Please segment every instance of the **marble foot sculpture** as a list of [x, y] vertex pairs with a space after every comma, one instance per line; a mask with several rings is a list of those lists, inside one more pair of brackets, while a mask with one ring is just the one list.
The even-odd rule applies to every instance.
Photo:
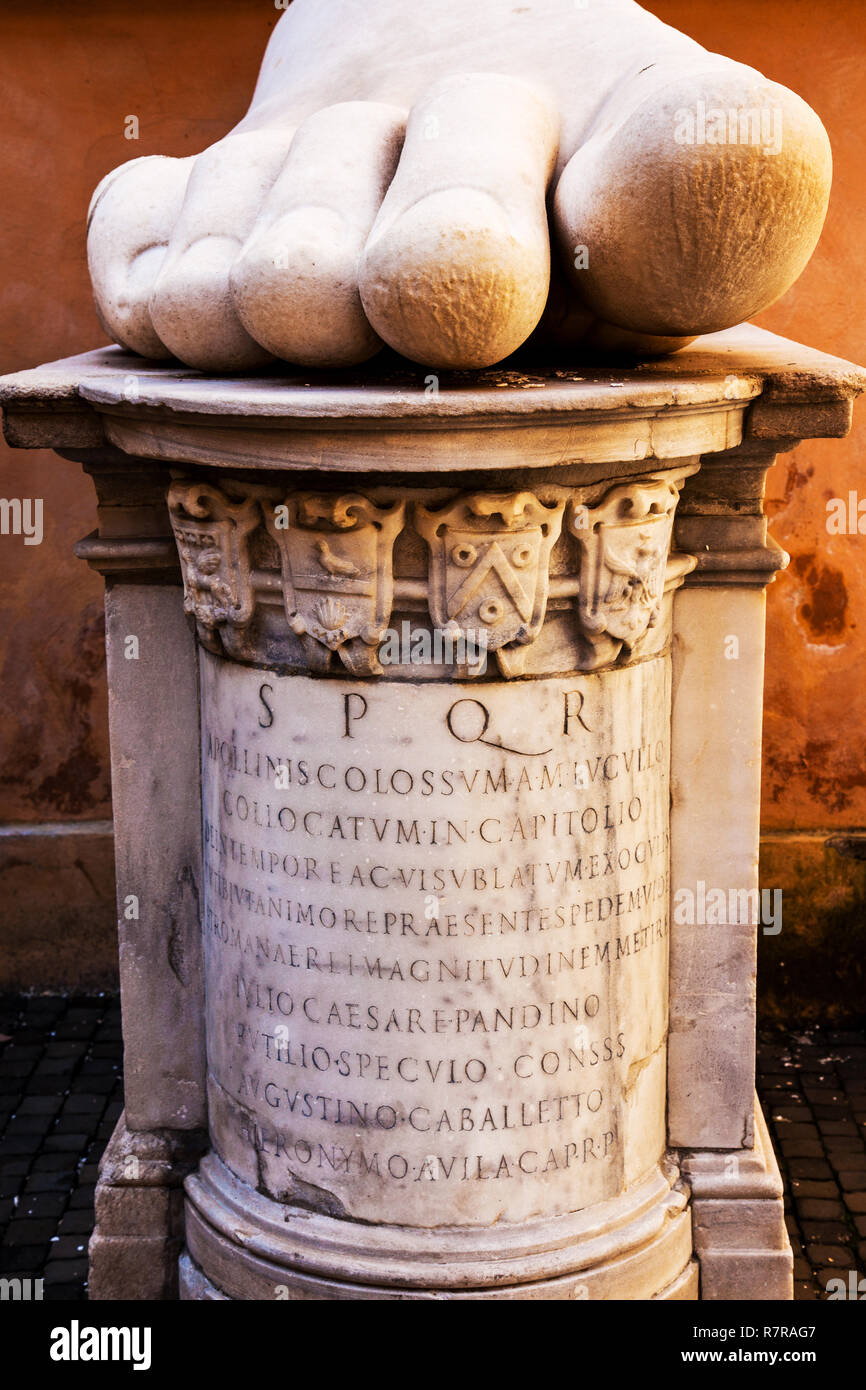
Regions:
[[787, 291], [812, 255], [825, 218], [831, 175], [831, 152], [821, 121], [799, 97], [748, 67], [709, 52], [628, 0], [443, 0], [294, 0], [272, 35], [249, 112], [233, 132], [198, 157], [136, 159], [105, 177], [94, 195], [89, 225], [89, 259], [98, 311], [111, 338], [146, 357], [173, 356], [208, 373], [250, 370], [277, 358], [307, 366], [336, 367], [365, 362], [384, 344], [433, 368], [478, 368], [503, 360], [539, 329], [559, 342], [663, 353], [755, 315]]

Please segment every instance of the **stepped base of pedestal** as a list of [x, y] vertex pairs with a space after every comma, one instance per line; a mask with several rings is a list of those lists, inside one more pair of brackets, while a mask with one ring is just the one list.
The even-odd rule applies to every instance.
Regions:
[[[696, 1300], [709, 1301], [783, 1301], [792, 1299], [792, 1255], [785, 1227], [782, 1182], [762, 1113], [756, 1103], [755, 1149], [741, 1152], [689, 1151], [680, 1157], [692, 1193], [691, 1204], [658, 1171], [628, 1198], [595, 1210], [591, 1221], [574, 1217], [514, 1230], [434, 1233], [354, 1225], [303, 1212], [284, 1222], [285, 1209], [244, 1188], [212, 1154], [187, 1181], [187, 1247], [176, 1264], [183, 1231], [180, 1184], [202, 1138], [190, 1134], [178, 1152], [181, 1136], [164, 1132], [130, 1133], [121, 1118], [103, 1162], [97, 1197], [97, 1228], [91, 1243], [91, 1299], [154, 1300], [177, 1298], [185, 1300], [522, 1299]], [[460, 1258], [459, 1244], [470, 1235], [473, 1254]], [[364, 1237], [366, 1250], [353, 1243]]]
[[129, 1130], [124, 1112], [119, 1120], [101, 1161], [95, 1199], [96, 1226], [89, 1243], [89, 1300], [94, 1301], [169, 1301], [178, 1298], [178, 1258], [183, 1246], [183, 1181], [201, 1155], [207, 1137], [201, 1131]]
[[[560, 1300], [577, 1296], [563, 1291], [556, 1283], [526, 1285], [493, 1292], [471, 1292], [411, 1291], [399, 1293], [392, 1290], [379, 1290], [363, 1286], [333, 1285], [333, 1290], [323, 1294], [318, 1290], [289, 1294], [290, 1300], [387, 1300], [412, 1298], [435, 1299], [463, 1299]], [[180, 1297], [182, 1301], [232, 1301], [210, 1281], [185, 1251], [180, 1260], [179, 1271]], [[675, 1280], [659, 1293], [653, 1296], [653, 1301], [694, 1301], [698, 1299], [699, 1269], [696, 1261], [692, 1260]]]
[[695, 1151], [682, 1154], [682, 1168], [691, 1188], [695, 1250], [701, 1269], [701, 1299], [712, 1301], [784, 1301], [793, 1299], [793, 1256], [784, 1220], [784, 1188], [760, 1103], [755, 1099], [755, 1147], [741, 1152]]
[[697, 1268], [692, 1258], [691, 1216], [685, 1191], [658, 1167], [626, 1195], [578, 1214], [516, 1225], [430, 1229], [367, 1225], [284, 1207], [242, 1185], [212, 1153], [186, 1182], [186, 1251], [181, 1263], [181, 1299], [225, 1297], [240, 1300], [475, 1299], [480, 1300], [645, 1300], [658, 1297], [684, 1299], [697, 1298]]

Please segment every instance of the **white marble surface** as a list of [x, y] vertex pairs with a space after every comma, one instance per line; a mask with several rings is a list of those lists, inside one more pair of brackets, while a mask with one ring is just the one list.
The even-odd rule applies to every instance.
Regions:
[[484, 367], [506, 359], [535, 331], [558, 345], [663, 353], [762, 310], [782, 295], [806, 266], [824, 225], [833, 160], [820, 118], [794, 93], [729, 57], [712, 54], [632, 1], [475, 0], [470, 14], [462, 0], [442, 0], [433, 7], [391, 0], [293, 0], [271, 37], [248, 114], [232, 132], [196, 158], [138, 158], [105, 176], [90, 206], [88, 255], [98, 313], [113, 339], [148, 356], [173, 355], [206, 372], [250, 370], [275, 357], [312, 366], [364, 362], [385, 344], [431, 369]]

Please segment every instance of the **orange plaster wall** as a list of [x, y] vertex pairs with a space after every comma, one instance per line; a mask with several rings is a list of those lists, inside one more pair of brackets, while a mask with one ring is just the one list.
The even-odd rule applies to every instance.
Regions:
[[[0, 2], [0, 227], [0, 372], [12, 371], [94, 347], [106, 341], [92, 310], [84, 249], [84, 227], [90, 195], [103, 174], [128, 158], [157, 153], [180, 155], [196, 152], [224, 134], [243, 115], [270, 30], [280, 17], [273, 5], [229, 0], [135, 0], [72, 0], [62, 5]], [[0, 496], [44, 498], [45, 538], [42, 546], [25, 547], [22, 538], [0, 537], [0, 823], [99, 819], [111, 815], [102, 613], [102, 580], [72, 555], [72, 543], [95, 527], [94, 488], [78, 467], [47, 452], [13, 451], [0, 442]], [[139, 116], [140, 140], [124, 139], [125, 117]]]
[[[264, 0], [147, 0], [33, 5], [0, 0], [0, 186], [4, 190], [0, 252], [0, 373], [84, 350], [105, 341], [91, 309], [84, 254], [84, 221], [90, 193], [104, 172], [136, 154], [196, 152], [228, 130], [245, 109], [264, 44], [280, 13]], [[866, 448], [866, 402], [850, 439], [805, 444], [772, 473], [768, 492], [773, 535], [793, 556], [791, 568], [770, 590], [769, 613], [764, 822], [768, 829], [866, 826], [866, 687], [858, 617], [866, 598], [865, 539], [826, 534], [825, 501], [858, 487]], [[45, 498], [45, 540], [41, 547], [24, 547], [21, 538], [0, 537], [0, 823], [100, 818], [110, 812], [101, 624], [101, 580], [72, 556], [71, 543], [94, 527], [93, 488], [77, 467], [46, 453], [23, 453], [0, 446], [0, 495]], [[653, 0], [649, 8], [706, 44], [744, 60], [799, 91], [818, 110], [829, 130], [836, 157], [836, 184], [828, 225], [817, 255], [797, 286], [761, 320], [763, 326], [853, 360], [866, 360], [866, 297], [860, 272], [866, 227], [866, 180], [862, 175], [863, 130], [866, 126], [866, 4], [855, 0]], [[140, 118], [140, 140], [124, 140], [126, 116]]]

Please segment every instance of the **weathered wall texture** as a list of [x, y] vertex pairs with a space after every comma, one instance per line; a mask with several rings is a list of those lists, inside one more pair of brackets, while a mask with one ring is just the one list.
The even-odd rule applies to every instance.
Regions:
[[[115, 0], [49, 6], [0, 0], [0, 89], [3, 93], [0, 150], [4, 199], [0, 253], [0, 373], [39, 364], [105, 341], [92, 309], [84, 250], [84, 225], [91, 192], [104, 173], [126, 159], [149, 153], [195, 153], [230, 129], [243, 112], [269, 32], [280, 16], [275, 7], [249, 0], [144, 0], [132, 6]], [[48, 452], [11, 451], [0, 441], [0, 497], [44, 498], [45, 536], [41, 546], [25, 546], [21, 537], [0, 536], [0, 988], [71, 986], [95, 988], [114, 982], [116, 946], [111, 842], [102, 823], [111, 814], [101, 579], [72, 556], [72, 542], [94, 528], [93, 486], [77, 467]], [[125, 139], [125, 117], [139, 116], [140, 140]], [[86, 823], [93, 833], [69, 835], [69, 823]]]
[[[4, 94], [0, 148], [5, 230], [0, 251], [0, 372], [30, 366], [104, 342], [91, 306], [84, 254], [84, 221], [90, 193], [102, 174], [127, 158], [153, 153], [185, 154], [197, 151], [228, 130], [245, 109], [266, 39], [280, 12], [264, 0], [148, 0], [41, 6], [0, 0], [0, 89]], [[855, 929], [865, 912], [860, 880], [824, 848], [821, 831], [866, 826], [866, 686], [857, 616], [866, 597], [865, 537], [827, 535], [825, 501], [857, 488], [866, 448], [866, 410], [861, 409], [851, 440], [810, 442], [776, 466], [769, 487], [773, 535], [792, 555], [792, 565], [770, 590], [763, 823], [774, 834], [766, 858], [765, 883], [785, 889], [792, 931], [765, 943], [776, 960], [766, 971], [775, 1013], [797, 1008], [800, 975], [784, 957], [801, 961], [807, 990], [810, 953], [821, 948], [811, 925], [824, 904], [843, 902]], [[71, 555], [71, 541], [92, 529], [94, 513], [90, 481], [50, 453], [14, 452], [0, 444], [0, 496], [45, 498], [45, 538], [41, 547], [25, 547], [20, 537], [0, 537], [0, 899], [5, 941], [14, 941], [0, 985], [74, 983], [76, 952], [52, 954], [32, 917], [56, 901], [57, 848], [30, 838], [29, 893], [4, 826], [55, 824], [98, 821], [110, 815], [100, 580]], [[866, 227], [866, 182], [862, 177], [862, 134], [866, 111], [866, 9], [861, 0], [727, 0], [652, 0], [648, 7], [702, 42], [758, 67], [801, 93], [820, 113], [829, 131], [836, 158], [835, 188], [827, 229], [815, 258], [798, 285], [761, 319], [762, 326], [862, 362], [866, 292], [859, 273]], [[111, 978], [114, 908], [83, 862], [67, 883], [65, 934], [87, 929], [87, 982]], [[840, 996], [833, 973], [817, 992], [819, 1013]], [[139, 117], [140, 139], [125, 140], [126, 117]], [[784, 832], [797, 832], [799, 851], [788, 854]]]

